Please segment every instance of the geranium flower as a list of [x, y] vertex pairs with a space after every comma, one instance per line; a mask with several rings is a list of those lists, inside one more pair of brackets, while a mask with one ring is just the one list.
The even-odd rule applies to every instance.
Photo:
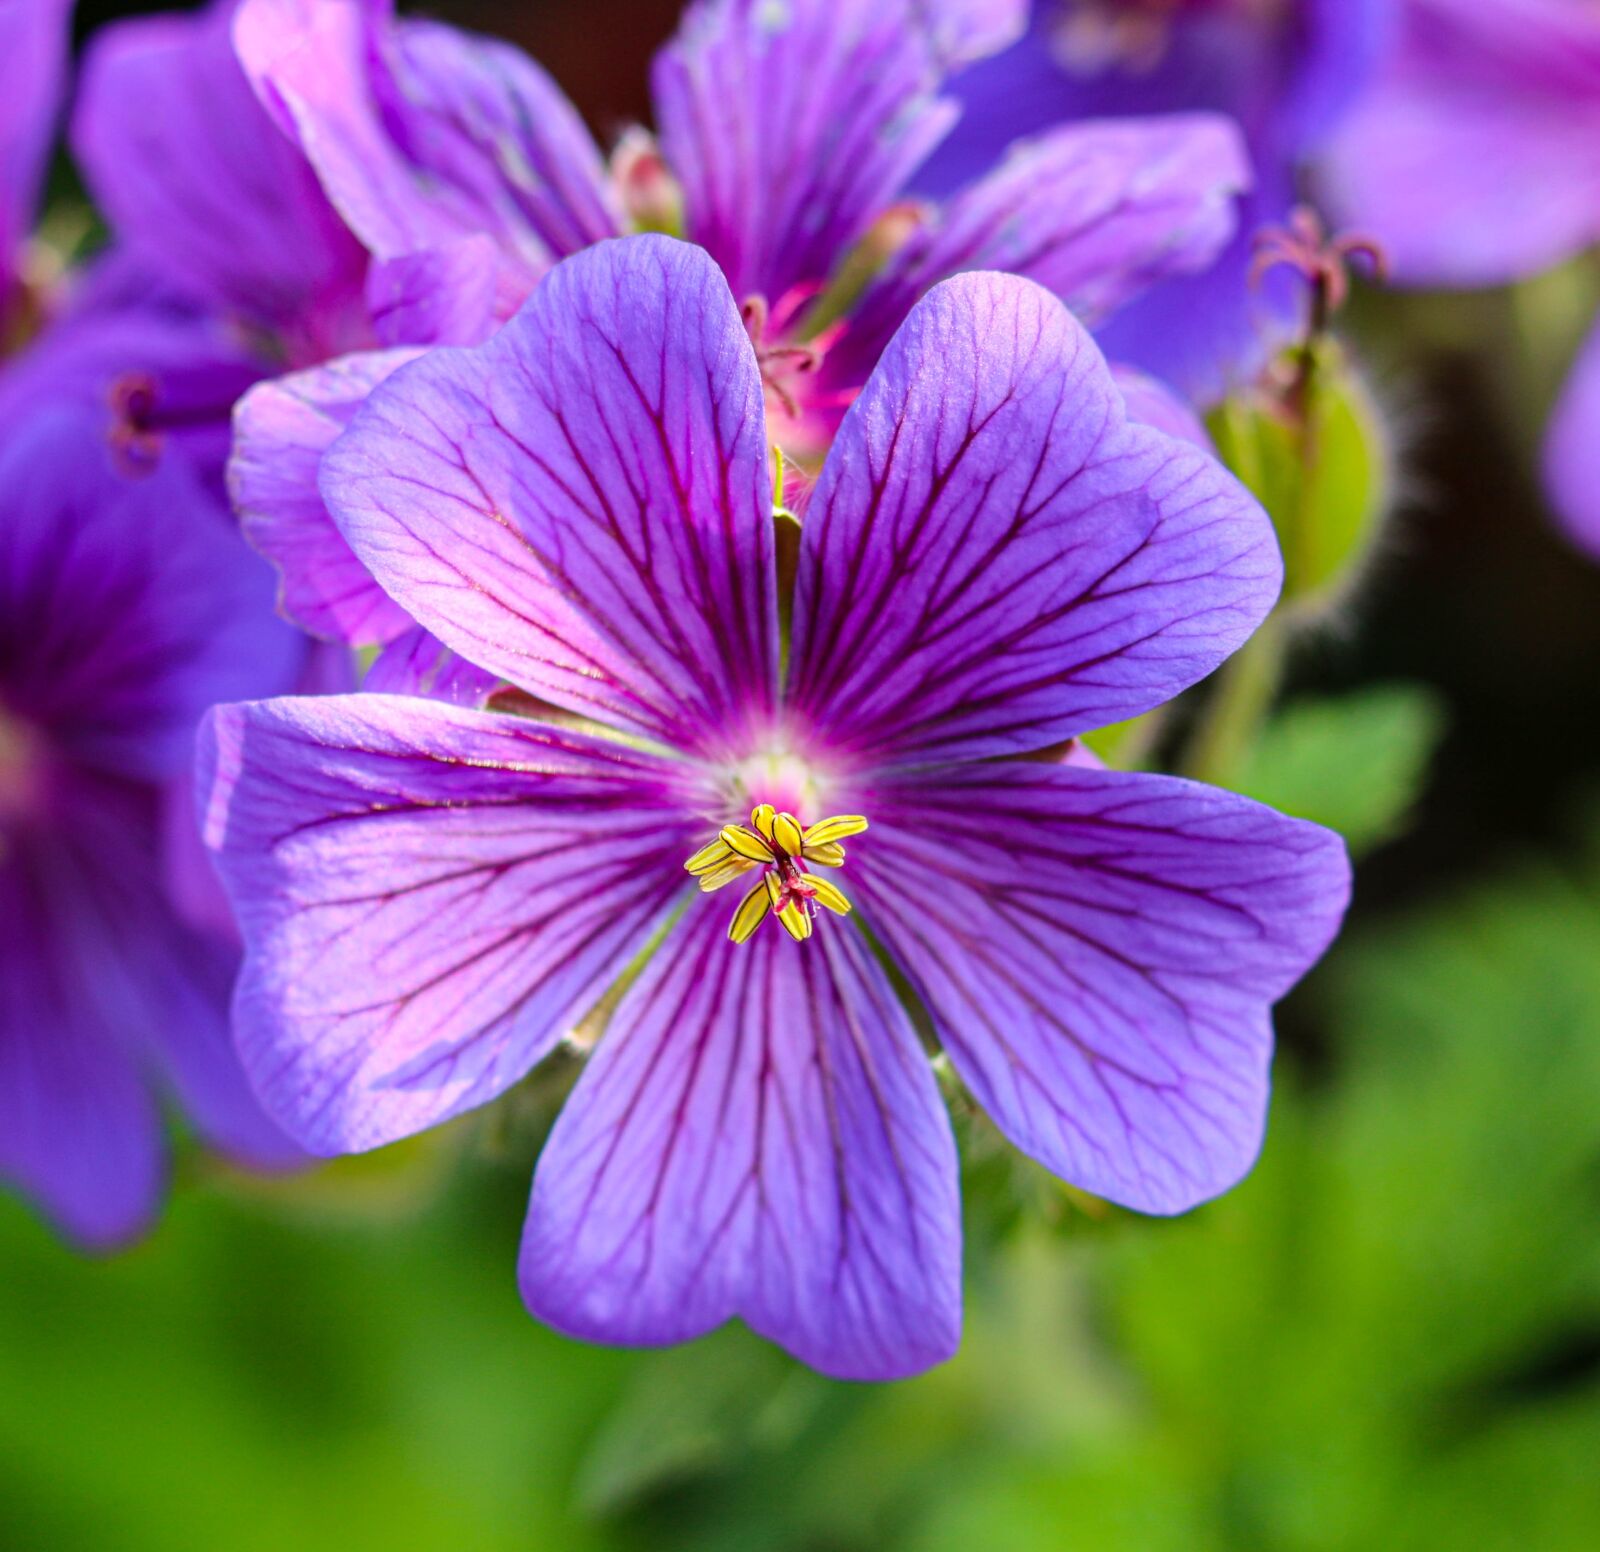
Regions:
[[96, 422], [76, 406], [35, 408], [6, 418], [0, 443], [0, 850], [0, 1175], [36, 1200], [69, 1235], [94, 1248], [120, 1243], [147, 1225], [162, 1189], [162, 1129], [154, 1091], [171, 1091], [205, 1139], [246, 1163], [281, 1166], [301, 1155], [260, 1112], [240, 1073], [228, 1036], [227, 1010], [238, 945], [185, 924], [168, 895], [169, 792], [191, 765], [195, 724], [209, 704], [266, 685], [291, 683], [296, 639], [271, 613], [270, 577], [181, 460], [171, 458], [139, 479], [127, 478]]
[[[1565, 0], [1403, 0], [1399, 36], [1382, 72], [1330, 149], [1324, 175], [1329, 195], [1343, 216], [1375, 234], [1384, 244], [1392, 277], [1401, 284], [1458, 288], [1501, 284], [1537, 273], [1592, 246], [1600, 237], [1600, 10]], [[1545, 459], [1546, 485], [1558, 513], [1575, 541], [1600, 554], [1600, 329], [1598, 324], [1583, 348], [1549, 428]]]
[[1101, 334], [1108, 355], [1168, 380], [1193, 400], [1210, 404], [1249, 379], [1294, 327], [1298, 297], [1292, 284], [1277, 279], [1261, 291], [1250, 284], [1254, 236], [1264, 227], [1281, 225], [1297, 198], [1296, 179], [1362, 91], [1387, 41], [1395, 0], [1034, 0], [1027, 34], [1014, 48], [974, 66], [950, 85], [963, 110], [961, 122], [922, 175], [920, 186], [943, 195], [984, 174], [1019, 136], [1035, 135], [1065, 121], [1206, 111], [1228, 114], [1243, 129], [1253, 164], [1254, 182], [1239, 192], [1236, 236], [1213, 263], [1167, 280], [1119, 314]]
[[[235, 28], [241, 57], [263, 97], [315, 165], [332, 200], [372, 253], [376, 329], [385, 344], [478, 343], [518, 307], [552, 263], [641, 219], [671, 219], [721, 265], [742, 308], [762, 367], [774, 437], [790, 455], [814, 466], [883, 348], [918, 297], [943, 277], [967, 269], [1004, 269], [1040, 280], [1096, 325], [1158, 279], [1205, 266], [1233, 233], [1233, 197], [1249, 179], [1244, 151], [1230, 124], [1210, 116], [1066, 127], [1023, 149], [1014, 161], [940, 209], [907, 206], [908, 182], [957, 117], [941, 86], [955, 62], [1003, 43], [1021, 20], [1020, 4], [945, 0], [707, 0], [692, 6], [653, 69], [660, 150], [626, 142], [612, 170], [548, 76], [512, 47], [429, 22], [395, 19], [385, 0], [246, 0]], [[374, 385], [408, 356], [384, 352], [297, 374], [252, 396], [239, 410], [233, 496], [254, 542], [284, 570], [286, 606], [313, 632], [364, 644], [386, 642], [409, 627], [402, 612], [362, 575], [315, 494], [316, 462]], [[654, 191], [641, 210], [640, 179]]]
[[521, 1289], [532, 1312], [564, 1331], [609, 1342], [677, 1342], [736, 1316], [830, 1374], [877, 1378], [913, 1372], [950, 1354], [960, 1335], [956, 1151], [927, 1057], [880, 954], [897, 967], [964, 1082], [1016, 1144], [1081, 1187], [1147, 1211], [1176, 1212], [1228, 1186], [1251, 1166], [1263, 1129], [1272, 1004], [1317, 957], [1337, 927], [1349, 885], [1343, 846], [1331, 833], [1191, 782], [1063, 762], [1066, 740], [1164, 701], [1217, 666], [1271, 609], [1282, 572], [1269, 520], [1232, 478], [1197, 448], [1130, 421], [1099, 351], [1065, 307], [1031, 281], [974, 273], [938, 285], [913, 310], [844, 420], [799, 530], [795, 581], [780, 586], [761, 371], [732, 293], [704, 250], [645, 235], [597, 246], [555, 268], [517, 318], [482, 348], [438, 350], [393, 374], [324, 458], [323, 489], [352, 547], [398, 604], [449, 647], [520, 688], [529, 717], [372, 693], [219, 707], [203, 752], [206, 826], [248, 942], [235, 1037], [266, 1108], [314, 1152], [364, 1150], [441, 1122], [508, 1089], [610, 991], [618, 1004], [539, 1162], [521, 1257]]

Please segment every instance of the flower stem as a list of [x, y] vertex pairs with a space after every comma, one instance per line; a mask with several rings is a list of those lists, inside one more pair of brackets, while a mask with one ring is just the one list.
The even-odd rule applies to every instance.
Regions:
[[1181, 772], [1197, 780], [1225, 784], [1235, 779], [1264, 724], [1281, 683], [1288, 634], [1282, 616], [1274, 614], [1224, 666], [1188, 744]]

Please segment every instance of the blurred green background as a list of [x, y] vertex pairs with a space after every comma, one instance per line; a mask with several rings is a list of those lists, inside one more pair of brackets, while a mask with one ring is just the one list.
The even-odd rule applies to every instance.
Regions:
[[[691, 1549], [697, 1552], [1005, 1552], [1497, 1548], [1543, 1552], [1600, 1544], [1600, 573], [1549, 532], [1533, 474], [1538, 425], [1598, 288], [1594, 271], [1578, 266], [1508, 296], [1361, 299], [1348, 326], [1408, 455], [1404, 499], [1361, 594], [1298, 648], [1283, 709], [1234, 782], [1346, 832], [1361, 859], [1349, 931], [1282, 1011], [1276, 1102], [1262, 1165], [1237, 1192], [1178, 1222], [1141, 1220], [1065, 1192], [967, 1117], [968, 1338], [954, 1363], [919, 1380], [877, 1389], [823, 1381], [736, 1328], [678, 1352], [635, 1354], [583, 1348], [534, 1326], [517, 1301], [514, 1260], [542, 1093], [440, 1136], [289, 1182], [250, 1182], [185, 1153], [167, 1220], [143, 1247], [98, 1264], [73, 1257], [18, 1202], [0, 1198], [0, 1547], [22, 1549]], [[450, 16], [516, 36], [550, 63], [602, 131], [642, 109], [643, 64], [676, 10], [668, 0], [610, 4], [600, 51], [588, 6], [441, 6]]]

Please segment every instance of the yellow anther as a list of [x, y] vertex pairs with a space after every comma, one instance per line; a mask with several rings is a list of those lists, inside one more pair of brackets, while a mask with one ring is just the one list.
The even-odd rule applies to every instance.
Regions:
[[690, 873], [701, 874], [721, 866], [733, 858], [734, 853], [720, 837], [697, 852], [683, 865]]
[[713, 892], [747, 873], [756, 865], [743, 858], [730, 856], [727, 863], [698, 875], [699, 888], [704, 892]]
[[839, 868], [846, 860], [841, 838], [858, 834], [867, 828], [865, 817], [849, 815], [832, 816], [807, 829], [793, 812], [777, 810], [772, 804], [759, 804], [750, 810], [750, 825], [730, 824], [720, 829], [716, 839], [693, 854], [685, 865], [703, 892], [711, 893], [754, 871], [755, 879], [740, 901], [727, 931], [733, 943], [746, 943], [770, 914], [775, 916], [790, 938], [802, 943], [813, 935], [819, 907], [843, 917], [852, 913], [852, 903], [836, 885], [817, 875], [816, 868]]
[[843, 865], [846, 856], [845, 849], [837, 843], [829, 842], [818, 844], [808, 842], [803, 846], [801, 854], [806, 861], [822, 866], [831, 867], [839, 867]]
[[727, 825], [720, 831], [720, 839], [733, 852], [753, 862], [770, 864], [776, 859], [772, 847], [760, 835], [739, 825]]
[[839, 815], [825, 818], [810, 826], [804, 831], [804, 841], [807, 846], [821, 845], [838, 842], [863, 832], [869, 827], [867, 819], [858, 815]]
[[757, 885], [746, 894], [736, 911], [728, 931], [729, 939], [736, 944], [743, 943], [749, 939], [771, 910], [771, 901], [767, 885], [762, 883]]
[[791, 856], [797, 856], [801, 854], [804, 832], [796, 817], [786, 811], [777, 814], [773, 821], [771, 838]]
[[791, 904], [778, 913], [778, 920], [795, 941], [804, 941], [809, 938], [812, 932], [812, 920], [809, 914], [797, 905]]
[[851, 903], [839, 889], [826, 879], [813, 875], [807, 878], [807, 882], [813, 891], [816, 903], [841, 916], [849, 914], [852, 909]]

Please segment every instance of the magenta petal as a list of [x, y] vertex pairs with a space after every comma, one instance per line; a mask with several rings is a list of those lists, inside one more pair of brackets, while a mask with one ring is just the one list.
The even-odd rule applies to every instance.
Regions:
[[881, 969], [852, 925], [828, 921], [803, 947], [768, 929], [738, 948], [726, 941], [727, 904], [699, 900], [617, 1011], [549, 1140], [537, 1170], [519, 1269], [524, 1298], [535, 1315], [567, 1333], [599, 1341], [651, 1345], [685, 1340], [737, 1316], [815, 1368], [848, 1379], [885, 1379], [915, 1373], [951, 1355], [960, 1339], [960, 1233], [954, 1143], [926, 1058]]
[[1337, 929], [1350, 892], [1349, 864], [1338, 836], [1225, 792], [1173, 778], [1057, 765], [1006, 763], [959, 767], [882, 780], [854, 797], [872, 817], [872, 830], [851, 846], [850, 891], [932, 1015], [940, 1038], [965, 1083], [1013, 1142], [1063, 1178], [1088, 1191], [1147, 1212], [1179, 1212], [1237, 1182], [1256, 1157], [1264, 1123], [1271, 1044], [1270, 1008], [1321, 955]]
[[701, 0], [686, 12], [675, 39], [657, 56], [652, 78], [662, 150], [683, 186], [686, 234], [720, 262], [737, 297], [760, 293], [775, 303], [794, 287], [825, 281], [847, 250], [892, 203], [955, 119], [954, 104], [936, 95], [941, 75], [932, 40], [919, 24], [917, 0]]
[[5, 62], [5, 101], [0, 107], [0, 315], [5, 309], [18, 251], [32, 229], [36, 204], [49, 160], [66, 85], [69, 54], [71, 0], [11, 0], [0, 6], [0, 56]]
[[1545, 481], [1554, 507], [1571, 539], [1593, 555], [1600, 556], [1600, 322], [1597, 323], [1581, 351], [1548, 428], [1544, 462]]
[[701, 250], [663, 237], [637, 237], [599, 245], [557, 266], [517, 317], [479, 350], [435, 350], [378, 390], [323, 461], [322, 491], [350, 544], [397, 604], [460, 655], [558, 706], [689, 749], [748, 748], [751, 726], [772, 718], [777, 660], [770, 482], [760, 379], [752, 347], [722, 276]]
[[573, 107], [544, 72], [512, 46], [433, 23], [395, 20], [389, 0], [245, 0], [235, 29], [240, 56], [259, 93], [303, 146], [333, 201], [374, 255], [384, 260], [443, 247], [478, 233], [493, 239], [523, 296], [552, 260], [617, 232], [619, 220], [600, 154]]
[[266, 326], [310, 334], [323, 346], [358, 299], [365, 258], [320, 191], [310, 166], [258, 105], [233, 53], [230, 33], [233, 5], [223, 0], [198, 15], [165, 15], [118, 22], [96, 34], [86, 56], [74, 117], [72, 142], [87, 183], [120, 237], [159, 257], [170, 273], [208, 300]]
[[347, 427], [372, 390], [419, 353], [415, 348], [357, 354], [258, 386], [241, 399], [234, 413], [234, 448], [228, 471], [229, 490], [248, 540], [279, 569], [282, 612], [315, 636], [361, 646], [386, 642], [412, 626], [410, 616], [386, 594], [351, 549], [329, 513], [317, 485], [322, 456]]
[[645, 754], [527, 721], [415, 699], [365, 694], [226, 706], [213, 713], [203, 745], [201, 786], [207, 832], [237, 912], [248, 953], [235, 1007], [236, 1036], [245, 1066], [270, 1113], [303, 1145], [319, 1154], [367, 1149], [428, 1127], [494, 1097], [526, 1073], [595, 1002], [686, 888], [683, 860], [703, 841], [708, 820], [694, 817], [684, 793], [685, 770]]
[[1269, 518], [1230, 474], [1194, 447], [1127, 420], [1123, 400], [1096, 345], [1056, 298], [1017, 277], [971, 273], [943, 283], [917, 306], [844, 421], [809, 505], [801, 545], [790, 681], [793, 706], [839, 753], [894, 763], [1028, 751], [1146, 711], [1208, 673], [1247, 638], [1274, 604], [1282, 564]]
[[1237, 127], [1221, 116], [1196, 114], [1070, 124], [1015, 145], [995, 170], [951, 199], [899, 250], [853, 311], [850, 328], [824, 368], [828, 370], [840, 354], [861, 381], [913, 303], [939, 280], [964, 271], [997, 270], [1030, 278], [1062, 298], [1080, 320], [1094, 327], [1122, 305], [1162, 279], [1202, 270], [1221, 252], [1236, 230], [1236, 198], [1252, 181], [1249, 156]]

